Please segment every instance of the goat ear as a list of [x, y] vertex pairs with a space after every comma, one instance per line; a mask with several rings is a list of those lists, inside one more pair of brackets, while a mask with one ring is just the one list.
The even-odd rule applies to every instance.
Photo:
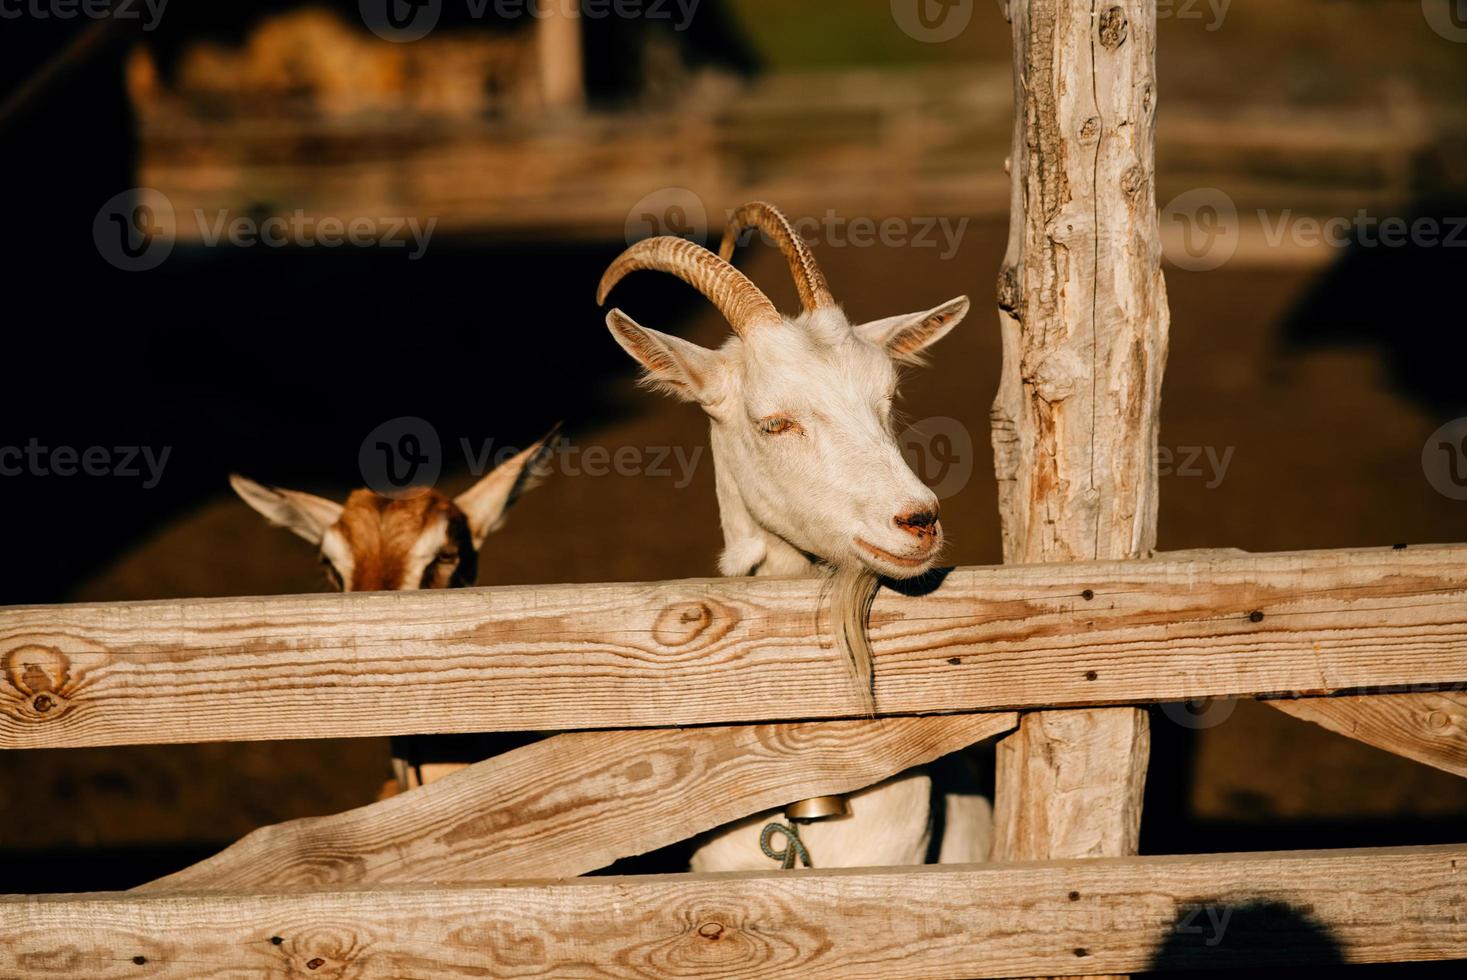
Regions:
[[343, 508], [341, 504], [304, 492], [279, 489], [261, 484], [237, 474], [231, 474], [230, 481], [232, 488], [247, 504], [275, 525], [286, 528], [315, 545], [319, 545], [326, 531], [339, 520]]
[[614, 338], [646, 371], [643, 381], [649, 386], [688, 401], [703, 402], [722, 358], [719, 353], [678, 338], [643, 327], [616, 308], [607, 314], [607, 324]]
[[856, 331], [870, 342], [886, 349], [893, 359], [908, 362], [920, 362], [921, 352], [944, 336], [963, 319], [969, 310], [970, 302], [966, 296], [960, 296], [930, 310], [886, 318], [855, 326]]
[[495, 468], [472, 487], [456, 497], [454, 502], [466, 515], [474, 548], [478, 551], [489, 534], [503, 525], [506, 513], [522, 493], [539, 485], [547, 474], [547, 469], [542, 465], [554, 450], [560, 428], [558, 424], [537, 442]]

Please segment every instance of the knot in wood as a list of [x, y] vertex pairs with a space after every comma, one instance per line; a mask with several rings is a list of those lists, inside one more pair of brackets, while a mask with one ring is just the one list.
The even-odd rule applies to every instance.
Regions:
[[1083, 145], [1093, 145], [1099, 141], [1102, 128], [1101, 119], [1097, 116], [1090, 116], [1083, 124], [1079, 133], [1079, 142]]
[[696, 600], [676, 603], [665, 608], [659, 613], [653, 627], [653, 639], [661, 646], [674, 648], [687, 646], [696, 643], [705, 644], [713, 642], [725, 635], [731, 629], [736, 618], [732, 610], [707, 600]]
[[1020, 317], [1019, 310], [1021, 299], [1017, 268], [1011, 266], [1007, 266], [1001, 269], [997, 281], [997, 301], [1000, 309], [1017, 319]]
[[701, 924], [698, 928], [698, 934], [702, 937], [711, 941], [716, 941], [723, 937], [724, 928], [722, 924], [715, 922], [708, 922]]
[[17, 647], [7, 652], [3, 658], [5, 682], [25, 699], [42, 694], [63, 696], [71, 681], [71, 665], [68, 657], [55, 647], [32, 644]]
[[1086, 376], [1086, 365], [1076, 352], [1067, 348], [1045, 351], [1041, 356], [1021, 365], [1024, 379], [1043, 400], [1052, 404], [1064, 400], [1074, 393], [1079, 380]]
[[1116, 50], [1127, 40], [1129, 24], [1124, 9], [1118, 6], [1112, 6], [1102, 13], [1099, 20], [1099, 38], [1102, 46], [1109, 50]]
[[1146, 173], [1144, 168], [1137, 164], [1127, 169], [1121, 176], [1121, 187], [1133, 209], [1139, 201], [1146, 186]]

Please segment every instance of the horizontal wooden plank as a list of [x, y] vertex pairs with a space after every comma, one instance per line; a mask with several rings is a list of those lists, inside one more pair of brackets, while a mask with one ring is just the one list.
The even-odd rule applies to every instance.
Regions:
[[[0, 615], [0, 748], [510, 730], [559, 730], [855, 717], [863, 710], [822, 618], [817, 620], [821, 581], [753, 577], [646, 584], [579, 585], [7, 608]], [[883, 714], [1103, 705], [1289, 693], [1313, 695], [1429, 684], [1467, 685], [1467, 546], [1422, 547], [954, 569], [939, 584], [881, 591], [871, 614], [878, 708]]]
[[1418, 848], [1080, 860], [1028, 864], [581, 879], [474, 886], [399, 885], [375, 888], [174, 895], [107, 894], [0, 898], [0, 976], [203, 980], [225, 976], [478, 977], [719, 978], [878, 980], [1133, 972], [1154, 968], [1267, 968], [1299, 963], [1392, 962], [1453, 959], [1467, 952], [1467, 845]]
[[210, 859], [142, 887], [139, 891], [234, 890], [257, 887], [430, 881], [440, 884], [510, 878], [576, 876], [798, 799], [858, 790], [1015, 727], [1017, 715], [1009, 713], [669, 730], [582, 732], [559, 735], [477, 764], [415, 790], [338, 815], [296, 820], [259, 829]]
[[1362, 742], [1460, 776], [1467, 776], [1467, 692], [1439, 692], [1385, 694], [1330, 698], [1276, 699], [1265, 703], [1285, 713]]

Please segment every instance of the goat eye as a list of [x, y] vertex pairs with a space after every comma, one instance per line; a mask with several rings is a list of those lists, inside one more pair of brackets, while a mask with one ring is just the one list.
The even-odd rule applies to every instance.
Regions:
[[776, 435], [792, 432], [804, 432], [803, 428], [795, 421], [787, 417], [771, 416], [760, 420], [759, 427], [761, 431], [767, 434]]

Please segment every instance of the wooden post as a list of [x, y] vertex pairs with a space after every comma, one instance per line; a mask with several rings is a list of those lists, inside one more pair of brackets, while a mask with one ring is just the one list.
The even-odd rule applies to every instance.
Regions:
[[541, 94], [545, 108], [555, 110], [580, 108], [584, 103], [583, 56], [579, 4], [574, 0], [540, 0], [537, 12], [536, 45]]
[[[1142, 558], [1155, 550], [1157, 502], [1156, 454], [1161, 382], [1167, 352], [1168, 318], [1154, 190], [1155, 0], [1007, 0], [1015, 57], [1015, 120], [1010, 169], [1012, 181], [1010, 240], [997, 285], [1005, 364], [992, 419], [1006, 563]], [[1136, 852], [1149, 740], [1147, 715], [1134, 708], [1032, 713], [999, 745], [994, 858], [1008, 861], [1129, 855]], [[1081, 591], [1082, 599], [1103, 610], [1109, 599], [1100, 589]]]

